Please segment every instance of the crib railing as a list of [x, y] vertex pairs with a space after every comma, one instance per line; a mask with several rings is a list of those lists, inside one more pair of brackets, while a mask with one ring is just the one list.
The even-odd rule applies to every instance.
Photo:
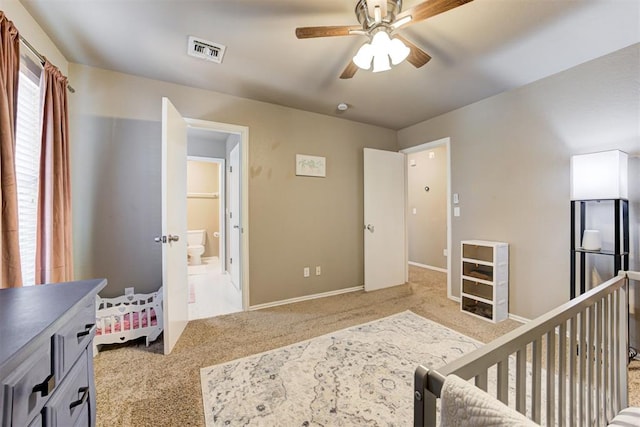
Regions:
[[482, 347], [435, 371], [420, 365], [415, 373], [414, 408], [414, 426], [436, 426], [436, 403], [446, 376], [452, 374], [467, 380], [474, 379], [475, 385], [522, 413], [537, 423], [562, 426], [606, 425], [619, 411], [627, 406], [628, 312], [628, 280], [640, 281], [640, 272], [621, 272], [618, 276]]

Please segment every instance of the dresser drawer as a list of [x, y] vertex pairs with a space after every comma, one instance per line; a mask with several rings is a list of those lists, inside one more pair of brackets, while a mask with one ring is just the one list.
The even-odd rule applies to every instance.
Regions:
[[56, 379], [52, 369], [51, 345], [48, 343], [34, 352], [13, 372], [3, 380], [3, 391], [4, 397], [2, 419], [2, 426], [26, 426], [38, 414], [49, 397], [57, 386]]
[[29, 427], [42, 427], [43, 425], [43, 420], [41, 414], [38, 414], [31, 422], [29, 425]]
[[77, 425], [84, 426], [88, 426], [90, 422], [89, 418], [90, 386], [90, 379], [88, 369], [88, 353], [86, 349], [77, 362], [71, 369], [62, 383], [45, 406], [43, 411], [46, 427], [69, 427]]
[[86, 427], [92, 425], [90, 424], [89, 413], [89, 401], [86, 401], [79, 409], [80, 411], [75, 423], [73, 427]]
[[95, 334], [95, 299], [91, 298], [84, 301], [81, 308], [71, 321], [54, 334], [54, 349], [53, 353], [54, 359], [54, 369], [57, 377], [62, 378], [71, 368], [82, 351], [89, 345]]

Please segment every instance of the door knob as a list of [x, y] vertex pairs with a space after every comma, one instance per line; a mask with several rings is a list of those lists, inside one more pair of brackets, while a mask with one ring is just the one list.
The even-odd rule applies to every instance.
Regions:
[[179, 241], [179, 236], [175, 235], [170, 235], [166, 236], [159, 236], [154, 238], [154, 241], [158, 243], [168, 243], [175, 242]]
[[371, 224], [367, 224], [366, 229], [370, 231], [372, 234], [374, 231], [374, 226]]

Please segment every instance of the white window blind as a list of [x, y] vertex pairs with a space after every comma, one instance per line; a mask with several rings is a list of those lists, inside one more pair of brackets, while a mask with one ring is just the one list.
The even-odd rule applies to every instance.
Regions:
[[34, 284], [35, 277], [36, 228], [41, 138], [41, 94], [39, 84], [39, 76], [35, 74], [32, 66], [23, 58], [19, 79], [16, 131], [16, 170], [18, 201], [19, 229], [19, 241], [23, 282], [25, 286]]

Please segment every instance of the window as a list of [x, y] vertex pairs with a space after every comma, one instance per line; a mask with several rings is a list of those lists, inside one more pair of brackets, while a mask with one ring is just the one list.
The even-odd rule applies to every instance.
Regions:
[[19, 242], [23, 282], [25, 286], [35, 284], [35, 268], [37, 212], [41, 137], [41, 112], [40, 67], [28, 57], [22, 57], [19, 79], [16, 131], [16, 173], [18, 200]]

